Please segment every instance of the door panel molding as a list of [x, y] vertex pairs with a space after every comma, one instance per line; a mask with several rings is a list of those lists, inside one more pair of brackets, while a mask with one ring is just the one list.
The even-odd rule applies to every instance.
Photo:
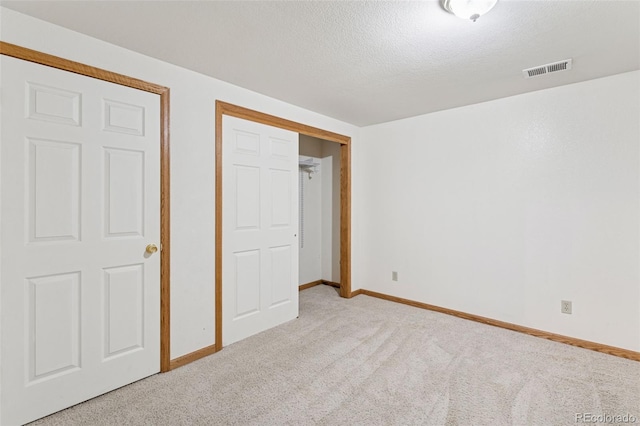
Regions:
[[165, 372], [171, 370], [170, 347], [170, 159], [169, 144], [170, 124], [169, 119], [170, 89], [166, 87], [84, 64], [12, 44], [0, 41], [0, 54], [89, 77], [159, 95], [160, 99], [160, 221], [161, 248], [160, 259], [160, 358], [160, 372]]
[[216, 180], [215, 189], [215, 247], [215, 330], [216, 334], [215, 347], [216, 352], [222, 349], [222, 215], [223, 211], [222, 176], [222, 151], [223, 147], [222, 134], [222, 122], [223, 115], [231, 116], [287, 130], [341, 144], [340, 191], [340, 271], [341, 280], [340, 291], [341, 297], [348, 298], [355, 296], [351, 291], [351, 137], [342, 135], [307, 125], [221, 101], [216, 99], [215, 139], [215, 176]]

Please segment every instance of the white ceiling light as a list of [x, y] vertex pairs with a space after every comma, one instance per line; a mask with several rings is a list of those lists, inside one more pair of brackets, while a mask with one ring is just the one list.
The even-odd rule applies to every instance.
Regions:
[[443, 7], [448, 11], [463, 19], [469, 19], [475, 22], [479, 17], [485, 14], [493, 8], [497, 2], [497, 0], [442, 0]]

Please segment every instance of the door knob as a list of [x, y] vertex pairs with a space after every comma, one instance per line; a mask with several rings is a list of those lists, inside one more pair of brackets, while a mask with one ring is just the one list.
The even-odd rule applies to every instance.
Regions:
[[152, 254], [158, 251], [158, 249], [156, 245], [154, 244], [150, 244], [146, 246], [146, 252], [150, 254]]

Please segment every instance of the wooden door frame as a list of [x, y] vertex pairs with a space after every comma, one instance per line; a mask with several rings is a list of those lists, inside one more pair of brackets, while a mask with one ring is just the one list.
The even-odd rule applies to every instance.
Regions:
[[222, 222], [223, 202], [222, 179], [222, 151], [223, 147], [222, 128], [223, 115], [239, 118], [283, 129], [341, 144], [340, 173], [340, 277], [341, 279], [340, 296], [346, 298], [354, 296], [351, 291], [351, 138], [346, 136], [271, 115], [221, 101], [216, 99], [215, 136], [215, 176], [216, 180], [215, 187], [215, 298], [215, 347], [216, 351], [222, 350], [222, 255], [223, 251], [222, 240]]
[[169, 98], [170, 92], [169, 88], [105, 70], [8, 43], [0, 41], [0, 55], [4, 55], [77, 74], [159, 95], [160, 99], [160, 229], [160, 273], [160, 371], [165, 372], [171, 369], [170, 360], [170, 195], [169, 119]]

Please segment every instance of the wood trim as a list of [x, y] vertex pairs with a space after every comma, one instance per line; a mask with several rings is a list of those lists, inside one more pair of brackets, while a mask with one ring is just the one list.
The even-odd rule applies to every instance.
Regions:
[[485, 324], [510, 330], [553, 341], [612, 355], [636, 361], [640, 361], [640, 352], [620, 348], [580, 339], [557, 334], [522, 326], [510, 323], [463, 312], [428, 304], [385, 294], [363, 289], [355, 291], [369, 296], [415, 307], [429, 310]]
[[349, 298], [352, 298], [361, 294], [362, 294], [363, 290], [362, 289], [358, 289], [351, 292]]
[[12, 44], [0, 41], [0, 54], [104, 81], [160, 95], [160, 157], [160, 186], [161, 190], [160, 199], [161, 203], [160, 210], [161, 223], [160, 228], [161, 233], [160, 240], [161, 247], [160, 256], [160, 363], [160, 372], [170, 371], [170, 224], [170, 136], [170, 92], [169, 88], [66, 59]]
[[299, 287], [299, 291], [301, 291], [321, 284], [330, 286], [336, 288], [340, 289], [342, 284], [334, 282], [325, 280], [320, 279], [322, 280], [318, 280], [304, 284], [300, 285]]
[[340, 297], [349, 298], [351, 294], [351, 143], [341, 145], [341, 155], [340, 162], [341, 166], [340, 175], [340, 260], [340, 278], [341, 282], [340, 293]]
[[223, 209], [222, 184], [222, 121], [223, 115], [231, 116], [276, 127], [341, 144], [341, 163], [340, 216], [341, 220], [340, 229], [341, 246], [340, 250], [341, 262], [341, 279], [342, 283], [340, 295], [347, 298], [351, 296], [351, 160], [351, 138], [346, 136], [246, 108], [221, 101], [216, 99], [215, 126], [215, 165], [216, 169], [215, 200], [215, 230], [216, 234], [215, 241], [215, 322], [216, 344], [217, 350], [222, 350], [222, 213]]
[[222, 197], [222, 190], [223, 186], [222, 175], [222, 118], [224, 111], [223, 105], [218, 101], [216, 101], [215, 134], [215, 344], [218, 351], [222, 349], [222, 250], [222, 214], [223, 210]]
[[170, 224], [170, 146], [169, 142], [170, 130], [170, 92], [168, 88], [160, 94], [161, 100], [161, 175], [160, 179], [161, 191], [161, 249], [160, 253], [161, 259], [161, 277], [160, 302], [161, 306], [160, 315], [160, 319], [161, 323], [160, 327], [161, 337], [160, 341], [161, 361], [161, 372], [171, 371], [170, 326]]
[[239, 106], [217, 100], [216, 103], [216, 111], [220, 110], [222, 114], [235, 117], [292, 131], [314, 137], [346, 145], [350, 144], [351, 138], [343, 135], [299, 123]]
[[299, 287], [299, 291], [302, 291], [307, 289], [318, 285], [323, 284], [323, 280], [317, 280], [315, 281], [300, 285]]
[[[338, 283], [326, 280], [321, 280], [322, 284], [334, 287], [340, 289], [342, 287], [340, 283]], [[343, 297], [342, 294], [341, 297]]]
[[217, 352], [216, 344], [214, 344], [182, 356], [175, 359], [171, 360], [170, 366], [170, 370], [172, 370], [183, 366], [187, 364]]
[[133, 88], [157, 94], [161, 94], [168, 90], [168, 88], [124, 75], [58, 57], [5, 42], [0, 41], [0, 54], [13, 57], [66, 71]]

